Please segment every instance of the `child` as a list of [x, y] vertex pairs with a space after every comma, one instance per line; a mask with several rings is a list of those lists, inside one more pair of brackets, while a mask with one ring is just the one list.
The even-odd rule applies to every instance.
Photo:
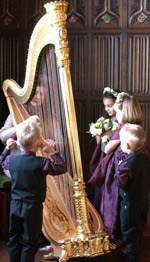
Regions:
[[[118, 94], [118, 90], [114, 90], [108, 87], [105, 87], [103, 93], [103, 102], [105, 109], [108, 118], [110, 118], [114, 121], [116, 121], [116, 112], [114, 108], [114, 105]], [[97, 146], [92, 156], [89, 167], [89, 171], [91, 175], [93, 174], [96, 168], [104, 157], [105, 157], [106, 154], [105, 153], [103, 150], [104, 146], [103, 145], [103, 140], [100, 136], [96, 136]], [[101, 194], [101, 188], [94, 187], [94, 205], [99, 213]], [[106, 118], [102, 117], [98, 119], [100, 120], [99, 121], [104, 119]], [[112, 130], [111, 132], [111, 136], [113, 134]], [[109, 136], [110, 136], [110, 132], [108, 131], [109, 132]], [[108, 133], [107, 134], [108, 136]]]
[[[103, 103], [105, 110], [105, 114], [104, 112], [105, 117], [103, 117], [103, 116], [98, 119], [98, 121], [105, 120], [103, 119], [111, 118], [112, 121], [116, 121], [116, 112], [114, 108], [115, 102], [118, 94], [118, 90], [114, 90], [108, 87], [106, 87], [105, 89], [104, 87], [103, 96]], [[96, 136], [97, 145], [101, 140], [101, 137], [100, 136]]]
[[126, 93], [122, 92], [118, 94], [114, 108], [116, 112], [116, 118], [117, 120], [120, 124], [120, 128], [118, 128], [114, 134], [115, 135], [111, 137], [111, 140], [107, 145], [105, 149], [106, 153], [108, 154], [112, 152], [120, 143], [119, 133], [124, 123], [132, 123], [141, 124], [143, 120], [143, 116], [142, 113], [141, 108], [136, 98], [132, 96], [130, 96]]
[[[11, 114], [10, 116], [9, 114], [5, 122], [3, 127], [0, 130], [0, 139], [4, 145], [6, 145], [6, 141], [10, 138], [15, 138], [16, 136], [16, 132], [17, 130], [22, 124], [31, 122], [35, 122], [39, 123], [40, 121], [39, 117], [36, 115], [31, 116], [23, 122], [19, 124], [14, 126], [12, 122]], [[11, 150], [11, 154], [20, 154], [20, 151], [18, 147], [16, 146]], [[6, 175], [10, 178], [11, 178], [11, 176], [9, 172], [9, 170], [5, 170], [5, 169], [3, 170]]]
[[[10, 171], [12, 182], [12, 186], [11, 193], [12, 199], [10, 207], [10, 217], [9, 236], [8, 249], [10, 258], [10, 262], [33, 262], [38, 246], [38, 239], [42, 226], [42, 203], [44, 202], [46, 193], [46, 174], [55, 175], [65, 174], [67, 170], [65, 164], [58, 152], [57, 154], [51, 145], [51, 140], [43, 142], [39, 125], [33, 121], [28, 123], [25, 123], [18, 127], [16, 134], [17, 138], [17, 142], [11, 138], [7, 140], [6, 146], [0, 158], [0, 162], [3, 168], [7, 169]], [[51, 155], [53, 162], [48, 158], [35, 156], [40, 146], [43, 150], [43, 151]], [[16, 143], [20, 146], [21, 151], [21, 155], [10, 155], [10, 151], [12, 150]]]
[[115, 175], [115, 181], [116, 185], [120, 188], [119, 193], [121, 198], [120, 209], [120, 216], [121, 232], [123, 236], [124, 241], [127, 248], [127, 252], [123, 261], [138, 262], [140, 261], [141, 242], [142, 232], [143, 227], [146, 222], [148, 207], [148, 187], [150, 184], [150, 168], [149, 159], [146, 155], [142, 153], [142, 147], [145, 142], [145, 134], [143, 129], [141, 126], [133, 124], [127, 124], [120, 130], [120, 135], [121, 147], [122, 151], [128, 155], [127, 158], [122, 161], [120, 160], [118, 164], [118, 169]]
[[119, 135], [120, 131], [124, 124], [129, 122], [134, 123], [140, 124], [142, 121], [142, 112], [140, 106], [138, 102], [134, 97], [129, 95], [125, 93], [118, 94], [119, 100], [117, 97], [117, 103], [115, 104], [115, 108], [117, 112], [116, 116], [118, 121], [120, 122], [120, 126], [114, 133], [106, 147], [108, 147], [108, 153], [98, 165], [89, 181], [89, 183], [95, 186], [99, 187], [103, 186], [102, 195], [100, 201], [99, 211], [104, 223], [105, 231], [110, 234], [111, 239], [115, 240], [120, 238], [119, 214], [119, 191], [114, 182], [114, 174], [116, 163], [121, 159], [125, 159], [126, 155], [121, 149], [119, 145], [120, 143], [120, 139]]

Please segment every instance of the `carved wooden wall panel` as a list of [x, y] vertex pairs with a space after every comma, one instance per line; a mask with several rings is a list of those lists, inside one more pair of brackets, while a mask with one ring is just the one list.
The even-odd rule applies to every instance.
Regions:
[[149, 0], [145, 0], [133, 1], [128, 0], [128, 26], [131, 27], [136, 28], [134, 27], [140, 28], [150, 26], [150, 2]]
[[84, 156], [87, 154], [87, 148], [88, 148], [85, 142], [85, 136], [87, 129], [86, 130], [87, 122], [87, 108], [88, 106], [86, 101], [76, 101], [75, 104], [77, 120], [78, 129], [80, 145], [82, 159], [83, 164], [82, 162], [84, 169], [87, 165], [87, 163]]
[[96, 121], [97, 119], [97, 115], [102, 115], [103, 114], [103, 110], [102, 103], [96, 102], [98, 101], [93, 100], [92, 103], [92, 107], [91, 107], [93, 115], [92, 114], [93, 121]]
[[122, 23], [122, 19], [121, 21], [122, 15], [121, 17], [122, 11], [122, 5], [121, 1], [117, 0], [94, 0], [93, 3], [93, 10], [94, 18], [93, 23], [95, 27], [99, 27], [103, 26], [105, 28], [110, 27], [108, 28], [117, 27], [121, 27]]
[[83, 35], [81, 36], [75, 35], [77, 36], [69, 36], [70, 50], [71, 50], [70, 54], [71, 64], [71, 73], [72, 77], [73, 87], [74, 94], [82, 94], [87, 92], [86, 83], [86, 75], [88, 70], [87, 63], [87, 55], [86, 57], [87, 51], [87, 37]]
[[39, 20], [45, 13], [45, 11], [44, 4], [45, 4], [49, 1], [43, 0], [42, 1], [36, 0], [32, 0], [32, 2], [29, 0], [26, 1], [27, 8], [25, 24], [26, 28], [30, 29], [29, 30], [34, 27]]
[[20, 16], [19, 7], [20, 1], [18, 0], [13, 0], [15, 1], [9, 0], [5, 0], [0, 1], [0, 23], [1, 29], [7, 27], [13, 29], [18, 28], [19, 26], [19, 14]]
[[127, 91], [137, 97], [141, 104], [144, 118], [143, 124], [145, 131], [146, 129], [147, 142], [150, 147], [150, 140], [149, 136], [150, 128], [150, 53], [149, 55], [150, 49], [150, 37], [149, 33], [150, 23], [150, 0], [140, 0], [138, 1], [128, 1], [127, 8], [127, 25], [126, 29], [127, 39], [127, 62], [126, 66], [127, 70], [127, 75], [126, 80], [127, 78], [126, 86]]
[[1, 84], [2, 87], [2, 80], [7, 78], [8, 76], [14, 79], [16, 79], [16, 81], [19, 81], [19, 74], [21, 69], [20, 62], [20, 46], [19, 39], [17, 38], [1, 38], [0, 41], [0, 68]]
[[93, 88], [92, 92], [96, 94], [98, 93], [102, 93], [104, 87], [108, 86], [112, 88], [121, 89], [121, 64], [122, 48], [121, 50], [122, 42], [121, 35], [112, 36], [106, 35], [96, 35], [94, 36], [93, 37], [93, 61], [92, 59], [93, 68], [92, 72], [93, 78], [93, 85], [92, 83]]
[[146, 35], [142, 36], [143, 35], [129, 35], [128, 38], [128, 84], [127, 88], [129, 93], [138, 94], [149, 94], [150, 92], [150, 36]]
[[68, 16], [68, 28], [75, 28], [82, 29], [87, 25], [88, 11], [88, 1], [83, 0], [77, 1], [79, 0], [71, 0], [69, 1]]

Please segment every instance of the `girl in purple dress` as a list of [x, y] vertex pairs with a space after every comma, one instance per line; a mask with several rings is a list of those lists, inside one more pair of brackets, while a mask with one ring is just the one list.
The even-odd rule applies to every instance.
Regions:
[[[121, 126], [115, 131], [113, 136], [112, 136], [110, 141], [107, 145], [105, 150], [107, 154], [98, 164], [93, 173], [91, 179], [90, 177], [89, 183], [95, 186], [102, 188], [102, 194], [101, 199], [99, 199], [100, 203], [99, 208], [99, 212], [103, 220], [105, 229], [110, 235], [111, 239], [116, 239], [120, 237], [119, 213], [119, 191], [117, 187], [114, 182], [114, 173], [118, 171], [115, 170], [118, 162], [126, 157], [126, 155], [121, 149], [119, 145], [120, 143], [120, 139], [119, 134], [120, 130], [125, 123], [132, 123], [141, 124], [142, 120], [142, 112], [140, 106], [138, 102], [134, 97], [123, 92], [119, 94], [115, 104], [116, 117]], [[91, 164], [92, 166], [92, 161]]]
[[[112, 121], [116, 121], [116, 112], [114, 108], [114, 105], [118, 94], [118, 90], [114, 90], [108, 87], [105, 87], [103, 93], [103, 103], [107, 116], [106, 118], [104, 117], [99, 118], [97, 121], [99, 121], [103, 120], [107, 118], [111, 118]], [[101, 161], [106, 155], [104, 148], [104, 143], [106, 136], [110, 139], [110, 138], [113, 134], [113, 132], [112, 131], [108, 131], [103, 137], [99, 136], [96, 136], [96, 140], [97, 144], [96, 148], [92, 156], [89, 167], [89, 172], [91, 176], [99, 164]], [[99, 212], [100, 203], [101, 195], [101, 188], [95, 187], [94, 190], [94, 205], [98, 212]]]

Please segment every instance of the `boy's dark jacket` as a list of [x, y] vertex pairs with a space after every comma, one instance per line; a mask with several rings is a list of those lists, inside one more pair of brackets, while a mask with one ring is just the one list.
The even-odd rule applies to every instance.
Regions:
[[117, 174], [115, 174], [116, 185], [120, 188], [120, 195], [124, 200], [131, 201], [137, 201], [146, 200], [148, 197], [148, 190], [150, 183], [150, 160], [145, 154], [138, 152], [140, 153], [132, 153], [119, 165]]

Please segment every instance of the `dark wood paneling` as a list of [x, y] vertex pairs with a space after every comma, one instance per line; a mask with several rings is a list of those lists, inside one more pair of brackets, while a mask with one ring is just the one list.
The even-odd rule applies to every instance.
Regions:
[[87, 65], [87, 46], [88, 42], [87, 40], [87, 36], [81, 35], [75, 35], [73, 36], [69, 36], [70, 50], [71, 50], [70, 54], [71, 64], [71, 71], [73, 87], [74, 94], [86, 94], [87, 92], [86, 83], [87, 85], [86, 77], [88, 68]]
[[128, 89], [129, 93], [130, 93], [137, 94], [135, 93], [143, 94], [150, 93], [150, 36], [148, 35], [128, 35]]
[[145, 27], [150, 26], [150, 2], [149, 0], [145, 0], [133, 1], [128, 0], [128, 26], [134, 28], [147, 28]]
[[[19, 73], [21, 69], [20, 62], [19, 64], [20, 50], [20, 44], [19, 39], [14, 37], [15, 38], [1, 38], [0, 41], [0, 65], [1, 63], [0, 70], [1, 80], [6, 79], [8, 76], [9, 74], [9, 78], [16, 79], [16, 81], [19, 81]], [[2, 81], [1, 84], [2, 86]]]
[[93, 23], [94, 27], [113, 28], [117, 28], [122, 27], [122, 2], [118, 0], [94, 0], [93, 3]]
[[69, 1], [68, 16], [68, 29], [72, 29], [70, 28], [77, 29], [81, 29], [81, 30], [87, 26], [88, 16], [88, 1], [83, 0], [77, 1], [79, 0], [71, 0]]
[[93, 78], [93, 82], [92, 86], [93, 88], [92, 93], [102, 93], [104, 87], [108, 86], [112, 88], [119, 89], [121, 89], [121, 79], [122, 81], [121, 72], [121, 67], [122, 47], [121, 49], [122, 43], [122, 36], [120, 35], [111, 35], [113, 36], [105, 35], [94, 35], [93, 38], [93, 61], [92, 59], [93, 68], [92, 72]]
[[86, 124], [87, 118], [87, 101], [79, 101], [75, 104], [77, 120], [78, 130], [80, 141], [80, 145], [82, 160], [83, 167], [86, 167], [87, 159], [86, 155], [87, 149], [86, 141], [85, 139], [87, 128], [86, 130], [87, 122]]
[[19, 9], [20, 1], [18, 0], [13, 0], [15, 1], [9, 0], [5, 0], [7, 1], [1, 1], [0, 6], [0, 26], [2, 30], [6, 28], [7, 26], [7, 29], [11, 29], [16, 30], [14, 29], [19, 28], [19, 18], [20, 14]]

